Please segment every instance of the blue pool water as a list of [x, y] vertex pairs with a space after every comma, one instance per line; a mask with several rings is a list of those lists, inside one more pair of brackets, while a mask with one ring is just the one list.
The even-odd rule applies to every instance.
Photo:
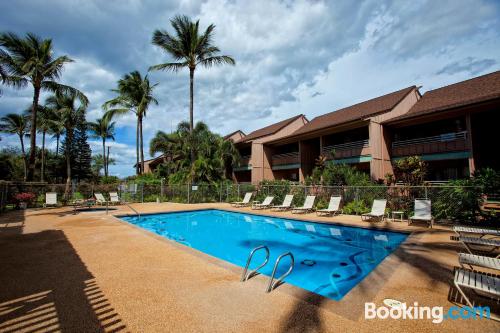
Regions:
[[[244, 267], [251, 249], [261, 245], [267, 245], [270, 250], [270, 261], [260, 272], [270, 277], [276, 257], [285, 252], [291, 251], [295, 258], [295, 269], [284, 281], [293, 285], [338, 301], [345, 295], [376, 267], [383, 259], [397, 248], [406, 239], [407, 234], [327, 224], [323, 224], [218, 210], [203, 210], [197, 211], [145, 215], [141, 217], [121, 217], [126, 221], [162, 236], [239, 266]], [[255, 254], [252, 267], [258, 266], [264, 259], [264, 251], [260, 251]], [[290, 259], [284, 258], [276, 275], [278, 276], [288, 269]]]

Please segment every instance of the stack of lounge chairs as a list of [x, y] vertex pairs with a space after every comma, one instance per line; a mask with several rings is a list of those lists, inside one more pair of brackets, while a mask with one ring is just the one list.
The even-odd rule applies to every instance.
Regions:
[[[457, 234], [450, 239], [460, 242], [464, 247], [467, 253], [458, 253], [458, 261], [461, 267], [455, 267], [454, 272], [454, 285], [466, 302], [468, 306], [473, 307], [474, 303], [465, 292], [466, 290], [473, 291], [475, 295], [483, 295], [500, 303], [500, 275], [491, 272], [500, 271], [500, 229], [475, 227], [471, 226], [456, 226], [452, 229]], [[498, 320], [498, 318], [492, 316], [492, 318]], [[490, 271], [484, 271], [485, 268]]]

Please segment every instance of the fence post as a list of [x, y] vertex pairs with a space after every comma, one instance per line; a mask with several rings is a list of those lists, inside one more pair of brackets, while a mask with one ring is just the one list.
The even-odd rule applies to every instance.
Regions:
[[425, 199], [428, 199], [428, 193], [427, 186], [424, 185], [425, 197]]
[[240, 184], [238, 183], [237, 187], [238, 199], [240, 198]]
[[164, 192], [164, 178], [161, 178], [160, 191], [160, 202], [163, 202]]
[[220, 189], [220, 196], [219, 200], [220, 198], [219, 202], [222, 203], [222, 197], [223, 193], [222, 195], [223, 189], [223, 182], [221, 182]]
[[141, 184], [141, 203], [144, 203], [144, 184], [145, 183]]
[[190, 187], [188, 182], [187, 187], [187, 195], [188, 205], [190, 202]]

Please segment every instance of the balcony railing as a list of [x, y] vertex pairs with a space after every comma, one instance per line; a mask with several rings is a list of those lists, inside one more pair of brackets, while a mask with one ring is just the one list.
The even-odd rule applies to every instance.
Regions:
[[466, 130], [461, 132], [447, 133], [435, 136], [426, 137], [407, 140], [396, 141], [391, 144], [393, 148], [405, 146], [409, 145], [422, 144], [430, 143], [445, 142], [453, 141], [458, 140], [466, 140], [467, 134]]
[[276, 154], [272, 156], [272, 164], [273, 166], [289, 164], [295, 164], [300, 163], [299, 152], [290, 152], [288, 153]]
[[250, 155], [246, 155], [244, 156], [240, 156], [240, 161], [239, 165], [241, 166], [245, 166], [249, 164], [251, 156]]
[[329, 159], [333, 158], [333, 152], [335, 152], [335, 158], [345, 158], [353, 156], [368, 155], [370, 154], [369, 149], [369, 141], [367, 138], [366, 140], [362, 140], [345, 143], [327, 146], [324, 146], [322, 150], [322, 155], [326, 156], [328, 160]]
[[448, 133], [435, 136], [425, 137], [406, 140], [396, 141], [392, 143], [392, 154], [394, 157], [403, 156], [417, 155], [443, 153], [461, 151], [467, 151], [469, 147], [467, 140], [467, 131], [462, 132]]

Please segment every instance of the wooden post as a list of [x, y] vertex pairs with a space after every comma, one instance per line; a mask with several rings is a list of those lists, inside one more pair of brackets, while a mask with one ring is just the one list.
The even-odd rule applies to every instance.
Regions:
[[469, 148], [469, 154], [470, 154], [468, 159], [469, 171], [469, 175], [472, 176], [475, 171], [476, 166], [475, 164], [473, 147], [472, 134], [472, 129], [470, 113], [469, 112], [466, 116], [466, 121], [467, 137], [467, 141]]

